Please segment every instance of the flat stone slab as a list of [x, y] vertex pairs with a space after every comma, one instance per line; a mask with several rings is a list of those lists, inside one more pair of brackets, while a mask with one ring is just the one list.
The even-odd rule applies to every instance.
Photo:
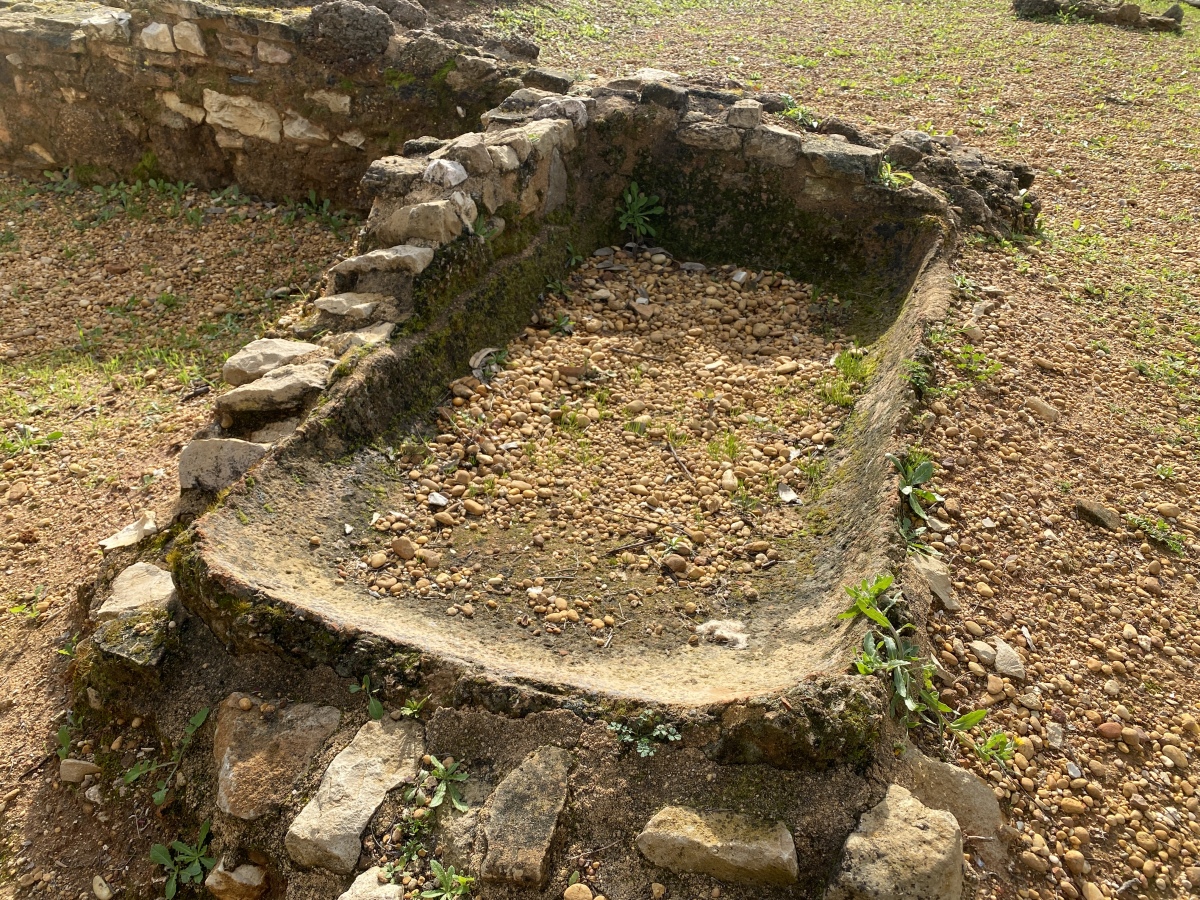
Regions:
[[185, 490], [198, 488], [209, 491], [220, 490], [238, 479], [265, 455], [270, 448], [268, 444], [251, 442], [234, 439], [203, 439], [190, 441], [179, 454], [179, 473], [180, 487]]
[[380, 302], [386, 299], [383, 295], [376, 293], [363, 293], [348, 292], [320, 298], [315, 302], [316, 308], [331, 315], [357, 320], [364, 320], [370, 317]]
[[235, 388], [215, 400], [218, 412], [240, 413], [253, 412], [267, 412], [299, 406], [309, 397], [325, 388], [329, 369], [323, 362], [298, 365], [286, 365], [273, 370], [255, 381]]
[[252, 382], [272, 371], [300, 357], [321, 349], [317, 344], [274, 338], [265, 338], [253, 341], [231, 356], [225, 363], [222, 370], [222, 378], [233, 387]]
[[82, 783], [85, 777], [89, 775], [97, 775], [101, 773], [100, 767], [89, 761], [69, 758], [60, 761], [60, 780], [69, 783]]
[[233, 693], [218, 708], [213, 748], [218, 778], [217, 806], [225, 813], [246, 820], [253, 820], [273, 811], [288, 797], [294, 779], [305, 771], [314, 756], [337, 728], [342, 716], [337, 708], [306, 703], [291, 705], [264, 715], [257, 699], [241, 693]]
[[826, 895], [826, 900], [960, 900], [963, 888], [962, 832], [953, 815], [943, 810], [929, 810], [901, 786], [892, 784], [883, 801], [862, 815], [858, 828], [847, 839], [838, 877]]
[[653, 864], [679, 873], [706, 874], [724, 881], [787, 885], [797, 881], [798, 867], [793, 837], [784, 824], [726, 812], [702, 812], [684, 807], [666, 807], [653, 816], [636, 840], [639, 851]]
[[499, 784], [485, 808], [486, 820], [484, 827], [487, 845], [481, 876], [485, 881], [502, 882], [529, 887], [541, 887], [549, 876], [548, 855], [559, 817], [565, 803], [572, 758], [568, 751], [553, 747], [543, 747], [531, 754]]
[[178, 594], [171, 574], [149, 563], [140, 562], [127, 567], [113, 581], [111, 595], [92, 616], [97, 621], [108, 621], [126, 614], [136, 614], [153, 610], [164, 610], [169, 616], [174, 614], [178, 601]]
[[406, 272], [413, 275], [419, 274], [432, 262], [434, 254], [433, 249], [406, 245], [400, 245], [389, 248], [378, 250], [344, 260], [330, 270], [332, 274], [341, 275], [361, 274], [371, 272]]
[[293, 861], [304, 867], [322, 867], [344, 875], [352, 872], [361, 853], [360, 835], [387, 793], [407, 778], [416, 777], [420, 758], [424, 755], [423, 729], [418, 723], [386, 720], [367, 722], [351, 742], [330, 764], [315, 795], [291, 824], [284, 844]]

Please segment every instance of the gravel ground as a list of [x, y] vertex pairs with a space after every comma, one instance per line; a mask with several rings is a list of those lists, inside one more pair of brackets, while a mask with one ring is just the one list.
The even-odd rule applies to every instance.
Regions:
[[77, 589], [91, 582], [98, 570], [99, 542], [150, 509], [163, 523], [178, 495], [175, 458], [182, 444], [211, 414], [206, 398], [224, 359], [292, 305], [291, 289], [304, 288], [345, 246], [346, 223], [248, 201], [231, 191], [216, 197], [182, 188], [85, 190], [61, 181], [36, 186], [3, 177], [0, 186], [0, 660], [5, 670], [0, 707], [0, 883], [0, 897], [38, 878], [45, 896], [77, 897], [99, 872], [115, 878], [146, 855], [150, 842], [173, 838], [147, 809], [133, 808], [129, 820], [81, 804], [58, 784], [54, 734], [68, 715], [67, 679], [75, 639], [84, 626], [73, 601]]

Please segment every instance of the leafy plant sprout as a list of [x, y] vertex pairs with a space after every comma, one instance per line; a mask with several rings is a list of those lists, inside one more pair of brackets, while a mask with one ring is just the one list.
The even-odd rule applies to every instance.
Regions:
[[657, 231], [651, 223], [651, 218], [662, 214], [665, 210], [659, 203], [659, 197], [655, 195], [647, 195], [641, 192], [636, 182], [631, 182], [623, 195], [623, 205], [619, 206], [619, 226], [621, 230], [629, 232], [633, 241], [640, 244], [646, 236], [657, 236]]
[[152, 795], [153, 804], [161, 807], [166, 801], [167, 796], [183, 757], [191, 743], [195, 732], [204, 724], [209, 714], [209, 707], [204, 707], [188, 720], [184, 735], [168, 760], [157, 764], [148, 758], [140, 761], [123, 774], [124, 785], [132, 785], [143, 775], [162, 769], [167, 769], [165, 777], [156, 781], [157, 790]]
[[203, 881], [206, 875], [216, 865], [216, 859], [207, 855], [210, 833], [210, 823], [206, 820], [202, 825], [194, 844], [190, 845], [180, 840], [173, 841], [169, 847], [159, 844], [153, 845], [150, 852], [150, 860], [163, 868], [167, 876], [164, 890], [165, 900], [171, 900], [176, 894], [180, 885], [199, 884]]
[[662, 721], [655, 713], [646, 711], [632, 720], [610, 722], [607, 729], [616, 735], [621, 742], [634, 748], [639, 757], [646, 758], [655, 755], [660, 744], [667, 744], [681, 740], [681, 735], [673, 725]]
[[922, 486], [932, 479], [934, 472], [933, 462], [927, 458], [920, 459], [909, 452], [900, 457], [888, 453], [886, 458], [891, 462], [899, 474], [900, 480], [899, 492], [902, 503], [906, 502], [914, 514], [923, 521], [928, 521], [928, 516], [922, 504], [933, 505], [945, 499], [935, 492]]
[[371, 719], [377, 721], [383, 718], [384, 709], [382, 704], [374, 694], [379, 688], [372, 688], [369, 675], [364, 675], [361, 682], [350, 685], [349, 692], [354, 693], [362, 692], [367, 696], [368, 702], [368, 714]]
[[418, 773], [414, 783], [405, 791], [404, 798], [405, 803], [436, 810], [448, 799], [453, 807], [463, 813], [470, 808], [461, 795], [461, 785], [470, 778], [468, 773], [460, 769], [460, 763], [449, 757], [442, 760], [432, 756], [423, 757], [423, 767]]

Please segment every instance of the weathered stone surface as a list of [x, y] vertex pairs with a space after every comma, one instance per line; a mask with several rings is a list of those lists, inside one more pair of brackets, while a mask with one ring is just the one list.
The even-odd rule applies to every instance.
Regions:
[[543, 747], [533, 753], [502, 781], [484, 809], [487, 853], [484, 859], [481, 875], [484, 880], [530, 887], [541, 887], [549, 876], [548, 853], [566, 797], [569, 773], [572, 762], [570, 752], [554, 747]]
[[209, 892], [220, 900], [257, 900], [265, 894], [268, 888], [267, 872], [262, 868], [251, 864], [242, 864], [231, 869], [227, 867], [227, 860], [223, 857], [216, 867], [211, 870], [204, 883]]
[[741, 148], [741, 136], [738, 131], [727, 125], [723, 125], [713, 122], [698, 122], [679, 129], [678, 135], [679, 140], [686, 145], [704, 150], [717, 150], [732, 151]]
[[350, 0], [335, 0], [314, 7], [309, 17], [302, 45], [307, 54], [331, 67], [341, 71], [353, 71], [375, 62], [384, 55], [394, 30], [393, 22], [383, 10]]
[[219, 412], [261, 412], [291, 408], [302, 404], [305, 400], [326, 387], [328, 368], [324, 363], [309, 363], [301, 365], [289, 364], [273, 370], [254, 382], [237, 387], [216, 399], [215, 405]]
[[1039, 418], [1048, 423], [1052, 424], [1058, 421], [1061, 416], [1061, 412], [1054, 406], [1036, 397], [1031, 397], [1026, 399], [1026, 406]]
[[1119, 513], [1099, 502], [1086, 499], [1078, 499], [1076, 503], [1076, 510], [1080, 519], [1111, 531], [1118, 532], [1123, 529], [1123, 521]]
[[305, 867], [320, 866], [342, 874], [352, 872], [360, 852], [360, 835], [388, 791], [396, 787], [406, 777], [415, 777], [419, 760], [424, 753], [423, 731], [419, 723], [385, 720], [366, 723], [348, 746], [330, 764], [315, 795], [292, 823], [285, 838], [285, 846], [293, 861]]
[[403, 900], [405, 892], [403, 887], [385, 879], [383, 884], [380, 879], [384, 871], [378, 867], [372, 867], [360, 874], [337, 900]]
[[265, 338], [253, 341], [231, 356], [225, 363], [222, 370], [222, 377], [229, 384], [235, 387], [255, 381], [269, 372], [289, 363], [300, 357], [321, 349], [317, 344], [273, 338]]
[[442, 244], [452, 241], [462, 233], [463, 224], [453, 203], [448, 200], [439, 200], [398, 208], [376, 226], [375, 234], [379, 240], [385, 243], [400, 243], [405, 240], [416, 239]]
[[140, 43], [145, 49], [162, 53], [176, 53], [176, 46], [172, 38], [170, 24], [154, 22], [147, 25], [142, 31], [139, 37]]
[[331, 112], [340, 115], [349, 115], [351, 111], [351, 97], [347, 94], [322, 89], [314, 91], [306, 92], [304, 97], [320, 104]]
[[329, 143], [330, 139], [329, 132], [292, 110], [285, 110], [283, 125], [284, 136], [290, 140], [302, 143], [319, 144]]
[[522, 77], [522, 81], [526, 86], [565, 95], [570, 89], [575, 80], [569, 74], [561, 70], [545, 68], [534, 68], [527, 71]]
[[378, 344], [388, 341], [396, 326], [389, 322], [382, 322], [375, 325], [349, 332], [333, 335], [327, 335], [321, 339], [322, 345], [329, 347], [332, 351], [341, 354], [353, 348]]
[[161, 98], [166, 108], [182, 116], [195, 124], [202, 122], [206, 114], [204, 109], [187, 103], [181, 100], [175, 92], [164, 92]]
[[292, 53], [283, 47], [268, 41], [260, 40], [256, 46], [256, 53], [259, 61], [266, 64], [281, 65], [288, 63], [292, 58]]
[[136, 545], [145, 539], [154, 535], [158, 531], [153, 510], [142, 510], [137, 520], [124, 527], [112, 535], [98, 542], [102, 551], [106, 552], [123, 547]]
[[996, 670], [999, 674], [1024, 681], [1026, 675], [1025, 668], [1020, 657], [1014, 648], [1002, 639], [998, 637], [993, 640], [996, 651], [994, 665]]
[[131, 35], [130, 23], [133, 16], [127, 11], [104, 7], [102, 11], [80, 21], [80, 27], [88, 37], [107, 42], [116, 43], [129, 43]]
[[858, 146], [842, 140], [821, 136], [813, 136], [805, 139], [802, 146], [803, 152], [817, 175], [829, 177], [845, 177], [856, 181], [865, 182], [873, 179], [877, 176], [882, 155], [879, 150]]
[[825, 900], [961, 900], [963, 885], [962, 832], [953, 815], [943, 810], [929, 810], [900, 785], [891, 785], [884, 800], [863, 815], [855, 832], [847, 839], [839, 873]]
[[908, 564], [913, 572], [927, 584], [932, 594], [944, 608], [950, 611], [958, 611], [962, 606], [953, 598], [953, 586], [947, 565], [942, 561], [933, 557], [920, 554], [909, 555]]
[[111, 587], [111, 595], [94, 614], [93, 618], [98, 621], [107, 621], [126, 614], [135, 614], [160, 609], [173, 616], [178, 603], [176, 588], [171, 574], [150, 563], [138, 562], [124, 569], [114, 580]]
[[60, 780], [69, 783], [82, 783], [85, 777], [89, 775], [97, 775], [101, 773], [100, 767], [89, 761], [68, 758], [60, 760]]
[[396, 23], [410, 29], [422, 28], [426, 23], [428, 17], [425, 8], [412, 0], [371, 0], [370, 5], [380, 8]]
[[954, 816], [960, 828], [966, 833], [986, 837], [996, 836], [1003, 824], [999, 804], [991, 788], [980, 778], [967, 770], [927, 757], [915, 748], [909, 748], [903, 758], [911, 773], [912, 781], [911, 794], [929, 809], [949, 811]]
[[787, 168], [795, 165], [801, 156], [801, 138], [798, 134], [773, 126], [761, 126], [753, 129], [747, 137], [745, 151], [747, 157], [762, 160], [776, 166]]
[[318, 310], [335, 316], [346, 317], [352, 320], [365, 320], [369, 318], [380, 303], [386, 299], [383, 295], [375, 293], [361, 293], [347, 292], [320, 298], [314, 304]]
[[652, 81], [642, 86], [641, 97], [643, 102], [650, 103], [670, 109], [686, 111], [688, 102], [688, 92], [685, 88], [659, 81]]
[[478, 133], [469, 133], [458, 138], [430, 155], [431, 159], [449, 159], [460, 163], [470, 175], [486, 175], [492, 171], [493, 163], [483, 135]]
[[403, 245], [374, 251], [344, 260], [331, 269], [332, 274], [343, 275], [363, 274], [370, 272], [406, 272], [413, 275], [419, 274], [432, 262], [434, 253], [432, 249], [407, 245]]
[[652, 864], [680, 873], [706, 874], [725, 881], [773, 884], [792, 884], [798, 879], [798, 868], [793, 837], [783, 824], [726, 812], [702, 812], [684, 807], [666, 807], [654, 815], [637, 838], [637, 848]]
[[197, 25], [191, 22], [184, 21], [174, 25], [173, 36], [176, 47], [180, 50], [193, 55], [202, 57], [207, 56], [203, 35]]
[[[217, 805], [224, 813], [246, 820], [253, 820], [273, 811], [289, 796], [293, 781], [306, 770], [313, 757], [336, 730], [340, 721], [340, 713], [336, 708], [306, 703], [288, 705], [266, 717], [260, 710], [260, 700], [235, 692], [225, 699], [218, 708], [213, 749], [218, 781]], [[250, 699], [252, 706], [251, 710], [243, 710], [239, 704], [242, 699]]]
[[738, 128], [747, 129], [757, 128], [761, 124], [763, 107], [761, 103], [755, 100], [747, 99], [738, 101], [727, 111], [726, 120], [728, 125]]
[[197, 488], [209, 491], [217, 491], [234, 482], [262, 458], [269, 449], [269, 445], [233, 439], [203, 439], [192, 441], [182, 449], [179, 459], [179, 476], [181, 488], [185, 490]]
[[229, 129], [244, 135], [265, 140], [277, 144], [281, 141], [282, 125], [279, 115], [273, 107], [245, 96], [232, 96], [206, 89], [203, 93], [203, 105], [207, 114], [206, 119], [209, 124]]
[[454, 187], [466, 181], [469, 176], [464, 166], [457, 161], [446, 159], [435, 159], [427, 164], [422, 173], [422, 180], [446, 188]]

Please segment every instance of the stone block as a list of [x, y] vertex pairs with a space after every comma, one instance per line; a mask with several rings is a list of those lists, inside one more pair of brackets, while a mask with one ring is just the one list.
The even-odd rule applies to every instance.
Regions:
[[185, 21], [175, 24], [173, 34], [176, 47], [180, 50], [199, 57], [206, 57], [207, 53], [203, 36], [199, 28], [194, 23]]
[[433, 249], [406, 245], [400, 245], [349, 258], [339, 263], [330, 270], [332, 274], [348, 276], [377, 272], [392, 272], [418, 275], [432, 262], [434, 254]]
[[179, 456], [179, 475], [181, 490], [198, 489], [208, 491], [217, 491], [233, 483], [262, 458], [269, 449], [269, 445], [231, 439], [202, 439], [192, 441], [184, 447]]
[[285, 111], [283, 123], [283, 132], [285, 137], [296, 142], [315, 144], [324, 144], [329, 142], [331, 138], [328, 132], [308, 119], [289, 109]]
[[798, 866], [793, 838], [785, 825], [728, 812], [702, 812], [684, 807], [666, 807], [653, 816], [636, 840], [639, 851], [653, 864], [677, 873], [704, 874], [724, 881], [784, 885], [794, 883], [798, 877]]
[[415, 239], [440, 245], [452, 241], [462, 233], [463, 224], [453, 203], [448, 200], [440, 200], [397, 208], [375, 227], [375, 237], [382, 243], [399, 244], [407, 240]]
[[165, 92], [160, 96], [167, 109], [190, 121], [194, 124], [198, 124], [204, 120], [206, 114], [205, 110], [182, 101], [175, 92]]
[[482, 880], [500, 882], [528, 888], [540, 888], [549, 876], [548, 857], [560, 814], [565, 803], [572, 759], [569, 752], [556, 747], [543, 747], [533, 753], [502, 781], [488, 801], [484, 811], [487, 852], [481, 871]]
[[825, 900], [961, 900], [963, 888], [962, 832], [953, 815], [946, 811], [928, 809], [901, 786], [893, 784], [889, 788], [885, 799], [862, 815], [857, 829], [847, 839], [839, 872]]
[[383, 871], [380, 867], [372, 867], [363, 872], [353, 881], [348, 889], [337, 900], [403, 900], [406, 892], [401, 885], [393, 883], [385, 878], [381, 883]]
[[206, 89], [203, 93], [203, 103], [209, 124], [234, 131], [246, 136], [257, 138], [278, 144], [282, 137], [282, 124], [278, 113], [273, 107], [245, 96], [233, 96]]
[[151, 564], [140, 561], [124, 569], [112, 582], [110, 596], [92, 616], [95, 621], [108, 621], [127, 614], [137, 614], [154, 610], [161, 610], [173, 617], [178, 604], [178, 595], [171, 573]]
[[268, 373], [301, 357], [321, 349], [319, 345], [304, 342], [273, 338], [265, 338], [250, 342], [226, 361], [222, 369], [222, 379], [233, 387], [255, 381]]
[[681, 142], [688, 146], [703, 150], [735, 151], [741, 148], [741, 135], [737, 130], [727, 125], [722, 125], [715, 122], [697, 122], [686, 126], [678, 130], [678, 137]]
[[386, 299], [383, 295], [375, 293], [359, 293], [347, 292], [320, 298], [315, 303], [316, 309], [334, 316], [345, 317], [357, 321], [368, 320], [381, 301]]
[[226, 858], [222, 858], [216, 867], [211, 870], [204, 883], [209, 892], [219, 900], [259, 900], [266, 892], [269, 886], [266, 871], [258, 865], [244, 864], [229, 869]]
[[759, 126], [750, 131], [746, 139], [745, 151], [747, 158], [756, 159], [783, 168], [789, 168], [797, 163], [801, 155], [802, 138], [799, 134], [774, 126]]
[[738, 101], [727, 111], [726, 118], [727, 124], [736, 128], [747, 129], [757, 128], [761, 124], [763, 107], [759, 101], [746, 99]]
[[[213, 748], [218, 780], [217, 803], [222, 812], [243, 820], [254, 820], [272, 812], [290, 797], [293, 781], [306, 770], [314, 756], [338, 727], [341, 715], [336, 708], [308, 703], [290, 704], [266, 716], [260, 710], [261, 700], [235, 692], [218, 706]], [[244, 711], [242, 700], [249, 700], [251, 708]]]
[[176, 48], [169, 24], [153, 22], [144, 27], [139, 36], [140, 45], [150, 51], [162, 53], [176, 53]]
[[304, 867], [319, 866], [341, 874], [352, 873], [359, 857], [361, 833], [387, 793], [407, 778], [415, 778], [424, 749], [423, 732], [419, 723], [385, 720], [366, 722], [351, 742], [330, 764], [315, 795], [292, 823], [286, 835], [285, 846], [293, 861]]
[[327, 383], [328, 367], [324, 362], [299, 365], [289, 364], [273, 370], [256, 381], [236, 387], [216, 399], [215, 405], [219, 413], [271, 412], [300, 406], [313, 395], [323, 390]]
[[260, 40], [256, 46], [256, 51], [259, 62], [274, 65], [285, 65], [292, 59], [292, 52], [280, 45], [270, 42]]
[[864, 183], [877, 177], [882, 156], [879, 150], [851, 144], [846, 141], [822, 136], [805, 137], [802, 146], [803, 153], [817, 175], [825, 177], [842, 178], [858, 183]]

